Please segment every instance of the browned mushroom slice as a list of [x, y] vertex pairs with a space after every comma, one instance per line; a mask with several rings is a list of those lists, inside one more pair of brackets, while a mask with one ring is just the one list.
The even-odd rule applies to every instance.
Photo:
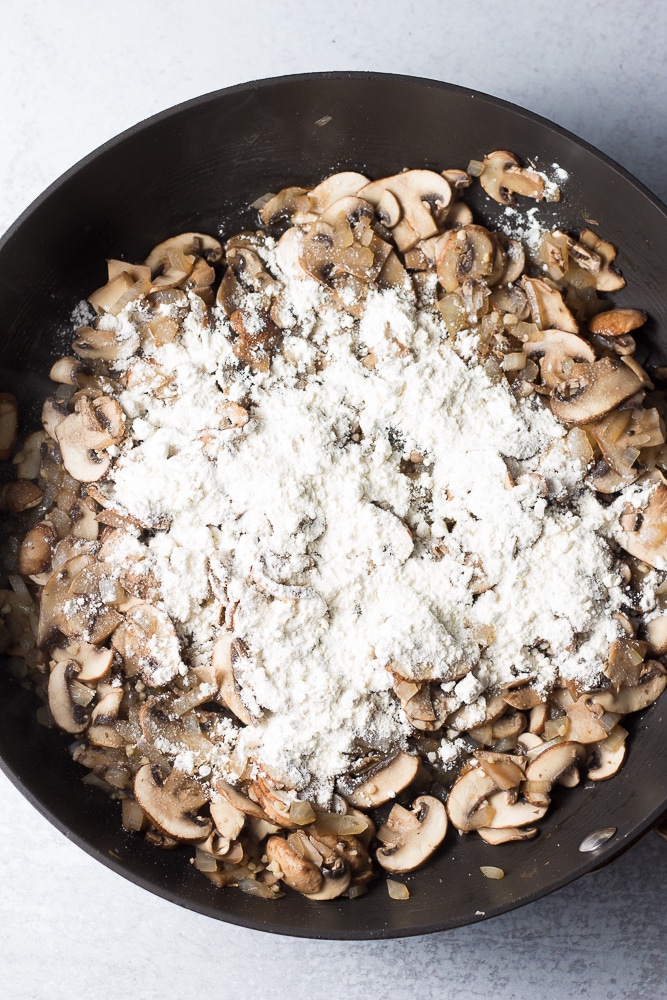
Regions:
[[667, 615], [660, 615], [646, 622], [646, 636], [648, 643], [648, 650], [655, 656], [663, 656], [667, 651]]
[[48, 694], [49, 708], [56, 724], [65, 731], [72, 734], [77, 734], [83, 731], [88, 724], [89, 716], [85, 709], [75, 702], [72, 696], [71, 683], [76, 680], [79, 669], [78, 663], [73, 660], [64, 660], [55, 663], [50, 673], [48, 684]]
[[79, 482], [94, 482], [105, 476], [109, 468], [111, 460], [109, 455], [104, 450], [109, 445], [109, 435], [105, 432], [90, 430], [79, 413], [70, 414], [56, 426], [55, 432], [62, 456], [63, 464], [71, 476]]
[[612, 643], [607, 664], [604, 670], [607, 677], [611, 680], [614, 691], [619, 692], [623, 686], [634, 686], [639, 683], [640, 678], [644, 670], [644, 662], [647, 649], [647, 643], [630, 637], [624, 637], [616, 640]]
[[353, 806], [365, 809], [374, 808], [393, 798], [411, 784], [417, 775], [421, 763], [419, 757], [399, 751], [373, 767], [345, 798]]
[[584, 424], [599, 418], [635, 394], [642, 386], [641, 378], [626, 364], [627, 358], [603, 358], [591, 363], [574, 363], [567, 380], [553, 390], [551, 396], [551, 408], [557, 418], [569, 423]]
[[15, 447], [18, 425], [18, 405], [15, 395], [3, 391], [0, 395], [0, 460], [6, 460], [10, 458]]
[[[106, 647], [98, 647], [78, 638], [62, 649], [56, 648], [52, 650], [51, 654], [55, 660], [64, 659], [71, 659], [76, 660], [80, 667], [78, 677], [79, 681], [88, 683], [100, 680], [108, 674], [111, 668], [113, 660], [113, 650]], [[123, 689], [119, 688], [121, 694]]]
[[215, 683], [218, 689], [219, 695], [223, 702], [243, 725], [252, 725], [253, 717], [243, 702], [241, 696], [234, 672], [235, 663], [247, 655], [241, 640], [230, 634], [225, 634], [218, 639], [213, 650], [211, 667]]
[[15, 514], [38, 506], [44, 497], [44, 491], [36, 484], [28, 480], [17, 480], [5, 484], [0, 491], [0, 508]]
[[245, 825], [245, 813], [232, 804], [228, 799], [222, 797], [217, 801], [210, 801], [210, 812], [215, 828], [219, 835], [229, 843], [237, 838]]
[[72, 343], [72, 349], [80, 358], [89, 359], [99, 359], [107, 361], [130, 358], [140, 346], [140, 337], [138, 333], [120, 341], [114, 330], [98, 329], [88, 326], [76, 329], [77, 337]]
[[452, 198], [450, 185], [443, 176], [428, 170], [408, 170], [396, 175], [372, 182], [359, 190], [357, 195], [377, 207], [387, 189], [395, 197], [401, 208], [401, 216], [392, 228], [392, 234], [399, 250], [403, 251], [408, 250], [420, 240], [433, 236], [438, 232], [437, 216], [450, 204]]
[[266, 821], [268, 820], [267, 814], [257, 802], [245, 795], [223, 780], [218, 779], [214, 786], [219, 793], [233, 806], [246, 815], [255, 819]]
[[170, 266], [170, 256], [174, 252], [183, 256], [197, 256], [203, 258], [209, 266], [218, 263], [222, 257], [222, 246], [218, 240], [205, 234], [189, 232], [178, 235], [160, 243], [153, 248], [146, 259], [145, 263], [150, 269], [153, 279]]
[[149, 764], [145, 764], [137, 772], [134, 783], [134, 794], [138, 805], [161, 832], [178, 841], [190, 841], [206, 839], [212, 829], [212, 820], [195, 814], [208, 800], [208, 796], [201, 786], [181, 772], [174, 769], [164, 781], [160, 782], [156, 773]]
[[369, 178], [362, 174], [350, 171], [331, 174], [308, 192], [308, 199], [310, 211], [316, 214], [323, 215], [336, 202], [344, 198], [356, 196], [361, 189], [369, 184]]
[[30, 480], [35, 479], [40, 475], [41, 461], [41, 445], [47, 441], [47, 434], [43, 431], [35, 431], [28, 435], [23, 442], [21, 449], [14, 455], [13, 462], [17, 479], [25, 479]]
[[597, 781], [607, 780], [615, 775], [620, 769], [625, 758], [627, 731], [620, 726], [616, 726], [609, 734], [605, 740], [591, 747], [587, 762], [588, 770], [587, 777], [592, 780]]
[[597, 441], [608, 466], [626, 481], [635, 481], [640, 471], [634, 467], [640, 457], [641, 449], [664, 444], [664, 423], [657, 409], [636, 408], [628, 406], [612, 411], [592, 425], [591, 430]]
[[318, 892], [322, 888], [323, 874], [315, 863], [297, 852], [293, 846], [284, 838], [279, 836], [273, 836], [268, 839], [265, 848], [265, 852], [274, 872], [290, 887], [303, 894], [310, 894]]
[[531, 311], [533, 321], [541, 330], [555, 329], [578, 335], [579, 328], [577, 322], [564, 301], [561, 292], [540, 278], [530, 278], [525, 275], [522, 279], [522, 286], [526, 294]]
[[523, 711], [531, 709], [541, 704], [543, 700], [542, 697], [531, 683], [534, 678], [529, 677], [525, 678], [521, 678], [507, 685], [500, 693], [500, 695], [505, 703], [516, 709]]
[[252, 313], [243, 309], [238, 309], [229, 316], [230, 325], [238, 337], [233, 344], [234, 354], [256, 371], [265, 372], [269, 370], [272, 357], [280, 345], [282, 338], [282, 332], [267, 314], [259, 313]]
[[166, 613], [146, 602], [140, 602], [127, 610], [124, 621], [115, 629], [111, 638], [112, 645], [123, 658], [126, 676], [140, 675], [149, 686], [161, 686], [170, 682], [177, 676], [186, 672], [180, 656], [180, 645], [173, 625]]
[[293, 798], [282, 789], [277, 787], [267, 778], [258, 775], [251, 784], [250, 792], [256, 799], [266, 816], [273, 822], [282, 827], [294, 828], [294, 823], [289, 813]]
[[489, 796], [487, 803], [491, 816], [485, 825], [492, 829], [512, 828], [526, 826], [537, 822], [545, 816], [548, 806], [542, 805], [535, 806], [529, 802], [520, 801], [516, 799], [516, 792], [498, 791]]
[[667, 672], [659, 661], [651, 660], [645, 662], [645, 672], [641, 677], [639, 683], [634, 687], [626, 687], [616, 694], [611, 690], [592, 693], [591, 700], [606, 712], [616, 713], [622, 715], [645, 709], [655, 701], [662, 693], [667, 685]]
[[311, 893], [305, 893], [306, 898], [316, 901], [323, 901], [337, 898], [348, 890], [352, 879], [352, 874], [349, 866], [344, 859], [333, 853], [331, 857], [324, 860], [322, 871], [323, 877], [322, 885], [318, 891]]
[[447, 832], [448, 822], [445, 807], [439, 800], [431, 796], [423, 795], [416, 798], [409, 810], [398, 804], [393, 806], [386, 821], [377, 831], [377, 838], [384, 846], [378, 849], [376, 853], [377, 860], [385, 870], [395, 873], [412, 871], [426, 861], [441, 844]]
[[550, 389], [554, 389], [562, 382], [568, 379], [574, 362], [586, 362], [591, 363], [595, 361], [595, 353], [589, 344], [574, 333], [556, 329], [545, 329], [524, 342], [523, 351], [529, 357], [539, 360], [540, 371], [543, 384]]
[[548, 803], [548, 793], [554, 783], [572, 768], [574, 764], [583, 760], [586, 754], [585, 747], [580, 743], [572, 740], [568, 740], [561, 743], [547, 747], [536, 754], [526, 768], [526, 778], [528, 782], [538, 782], [545, 783]]
[[314, 213], [310, 211], [310, 202], [308, 190], [300, 187], [289, 187], [282, 190], [268, 200], [259, 212], [263, 225], [268, 226], [280, 220], [289, 220], [297, 224], [312, 221], [316, 217]]
[[47, 522], [40, 522], [31, 529], [25, 536], [19, 551], [18, 566], [19, 572], [27, 576], [32, 576], [46, 572], [50, 568], [54, 548], [58, 540], [55, 530], [52, 525]]
[[625, 286], [625, 279], [610, 266], [617, 256], [616, 248], [610, 243], [601, 239], [593, 230], [585, 229], [580, 234], [579, 239], [581, 244], [599, 256], [601, 263], [599, 271], [595, 276], [595, 286], [597, 290], [607, 292], [619, 290]]
[[439, 282], [447, 292], [454, 292], [467, 280], [485, 280], [490, 284], [494, 283], [493, 278], [499, 279], [504, 269], [504, 254], [499, 269], [495, 266], [496, 258], [499, 248], [492, 235], [481, 226], [469, 225], [458, 229], [450, 235], [443, 236], [436, 246], [436, 267]]
[[100, 585], [103, 581], [109, 587], [114, 585], [108, 578], [108, 572], [102, 564], [88, 561], [72, 579], [68, 589], [59, 627], [64, 634], [71, 637], [81, 638], [93, 645], [98, 645], [106, 640], [123, 620], [121, 615], [107, 602], [102, 600], [100, 593]]
[[41, 418], [44, 430], [49, 437], [56, 441], [56, 427], [68, 416], [70, 411], [65, 403], [57, 397], [47, 397], [43, 404]]
[[652, 492], [647, 505], [642, 510], [628, 506], [621, 518], [621, 530], [618, 540], [625, 550], [637, 558], [659, 569], [667, 568], [667, 487], [660, 482]]
[[150, 289], [150, 282], [143, 280], [136, 281], [125, 271], [121, 271], [104, 285], [94, 291], [87, 299], [97, 314], [109, 313], [116, 316], [129, 301], [137, 298]]
[[[497, 202], [507, 205], [512, 203], [512, 194], [514, 193], [540, 201], [545, 198], [545, 181], [538, 173], [521, 167], [519, 159], [512, 153], [504, 150], [497, 150], [484, 157], [482, 170], [479, 176], [480, 183], [487, 194]], [[560, 193], [552, 195], [549, 200], [558, 200]]]
[[495, 846], [509, 842], [531, 839], [537, 835], [538, 831], [537, 827], [526, 827], [522, 828], [512, 827], [507, 828], [496, 829], [488, 828], [478, 828], [477, 832], [484, 841], [489, 844]]
[[501, 790], [507, 790], [518, 787], [524, 777], [524, 773], [516, 760], [505, 754], [486, 751], [477, 751], [475, 755], [479, 762], [480, 767], [494, 782], [497, 788]]
[[41, 594], [37, 641], [38, 648], [45, 649], [57, 643], [65, 633], [62, 629], [66, 626], [65, 619], [65, 606], [69, 589], [72, 582], [81, 570], [92, 561], [91, 556], [87, 554], [81, 554], [66, 561], [54, 571], [45, 585]]
[[458, 777], [451, 789], [446, 805], [449, 818], [455, 828], [461, 832], [466, 832], [482, 827], [488, 827], [493, 819], [493, 809], [488, 803], [489, 796], [498, 790], [494, 780], [479, 767], [474, 767]]
[[589, 330], [593, 333], [615, 338], [628, 334], [644, 325], [647, 319], [647, 314], [636, 309], [618, 308], [597, 313], [588, 323]]

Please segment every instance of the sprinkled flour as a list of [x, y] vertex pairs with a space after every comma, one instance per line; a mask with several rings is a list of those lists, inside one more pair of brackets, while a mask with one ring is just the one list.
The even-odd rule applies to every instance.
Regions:
[[[534, 396], [518, 402], [509, 389], [450, 341], [437, 313], [419, 309], [396, 291], [372, 291], [358, 321], [328, 305], [316, 281], [293, 273], [268, 241], [266, 259], [287, 284], [290, 320], [283, 344], [267, 373], [240, 367], [233, 353], [230, 326], [220, 310], [211, 323], [193, 295], [178, 338], [126, 363], [128, 387], [119, 398], [131, 429], [103, 489], [114, 506], [156, 530], [152, 535], [128, 529], [102, 552], [114, 574], [132, 572], [152, 581], [154, 603], [173, 619], [187, 666], [205, 668], [221, 631], [229, 627], [248, 652], [234, 667], [241, 697], [255, 723], [242, 729], [227, 726], [224, 752], [214, 764], [222, 774], [237, 777], [250, 758], [279, 780], [326, 801], [338, 776], [365, 746], [386, 750], [405, 741], [412, 730], [392, 690], [396, 679], [437, 681], [455, 708], [469, 705], [468, 724], [483, 720], [488, 694], [524, 676], [546, 693], [558, 676], [594, 685], [619, 629], [613, 614], [622, 604], [621, 584], [607, 539], [619, 512], [582, 488], [582, 464], [568, 449], [564, 428]], [[141, 308], [129, 304], [118, 317], [104, 320], [129, 340], [142, 321]], [[455, 757], [458, 748], [445, 740], [439, 754], [444, 762]], [[230, 418], [240, 404], [250, 419], [239, 427]]]

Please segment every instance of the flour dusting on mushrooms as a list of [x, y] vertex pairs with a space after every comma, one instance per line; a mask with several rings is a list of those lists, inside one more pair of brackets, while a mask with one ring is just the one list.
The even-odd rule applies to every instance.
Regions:
[[[437, 312], [423, 310], [397, 290], [371, 291], [359, 318], [335, 309], [312, 278], [294, 274], [267, 237], [261, 251], [268, 266], [287, 286], [288, 330], [268, 372], [241, 365], [232, 350], [232, 331], [223, 311], [205, 312], [194, 294], [185, 308], [162, 307], [179, 324], [180, 336], [160, 347], [144, 343], [144, 356], [124, 362], [128, 386], [119, 397], [131, 431], [116, 457], [104, 490], [110, 504], [156, 532], [115, 531], [102, 553], [110, 573], [142, 580], [149, 600], [169, 615], [177, 630], [184, 664], [204, 672], [222, 630], [229, 629], [245, 653], [234, 661], [235, 682], [253, 724], [228, 730], [211, 765], [222, 775], [238, 777], [251, 759], [290, 787], [327, 801], [336, 778], [365, 746], [388, 749], [405, 741], [412, 730], [392, 689], [397, 682], [429, 679], [439, 682], [451, 713], [466, 706], [461, 729], [483, 722], [488, 693], [524, 676], [545, 693], [558, 675], [593, 686], [620, 631], [613, 614], [623, 601], [608, 538], [618, 514], [581, 486], [583, 468], [569, 448], [564, 428], [535, 396], [517, 401], [505, 381], [465, 354], [465, 333], [452, 342]], [[105, 320], [131, 340], [131, 326], [141, 329], [143, 307], [130, 303], [118, 317]], [[252, 325], [252, 301], [248, 295], [245, 325]]]

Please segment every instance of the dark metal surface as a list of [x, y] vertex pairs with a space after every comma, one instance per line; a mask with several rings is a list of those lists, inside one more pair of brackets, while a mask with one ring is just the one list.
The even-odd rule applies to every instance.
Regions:
[[[557, 161], [570, 175], [561, 204], [541, 206], [538, 218], [576, 231], [594, 218], [602, 235], [620, 247], [619, 264], [629, 284], [613, 301], [648, 310], [650, 352], [662, 361], [667, 343], [667, 303], [662, 276], [667, 253], [667, 216], [662, 205], [622, 169], [573, 136], [534, 115], [484, 95], [436, 82], [387, 75], [336, 73], [262, 81], [211, 94], [160, 115], [114, 139], [68, 172], [32, 205], [0, 241], [0, 350], [3, 368], [0, 389], [18, 393], [26, 426], [36, 420], [38, 399], [49, 391], [48, 371], [52, 360], [68, 350], [69, 313], [79, 299], [106, 280], [105, 258], [143, 259], [154, 243], [183, 229], [228, 234], [253, 223], [254, 214], [244, 207], [264, 193], [292, 183], [312, 185], [337, 168], [353, 168], [376, 176], [411, 167], [459, 167], [495, 148], [509, 148], [543, 168]], [[629, 757], [619, 777], [596, 786], [582, 786], [559, 796], [536, 841], [492, 848], [475, 838], [449, 833], [443, 849], [429, 865], [407, 878], [411, 900], [392, 904], [380, 877], [365, 897], [317, 904], [292, 893], [273, 903], [215, 888], [189, 865], [184, 852], [160, 852], [120, 829], [118, 806], [80, 782], [80, 772], [66, 753], [67, 738], [35, 724], [33, 697], [0, 673], [0, 764], [15, 784], [48, 819], [84, 849], [117, 872], [167, 899], [217, 918], [272, 932], [326, 938], [377, 938], [422, 933], [473, 922], [536, 899], [614, 857], [654, 822], [667, 806], [667, 757], [664, 753], [663, 705], [660, 701], [632, 723]], [[614, 826], [619, 832], [594, 855], [580, 853], [577, 846], [592, 830]], [[480, 220], [492, 224], [500, 209], [478, 192], [473, 199]], [[507, 872], [504, 880], [486, 880], [478, 870], [484, 864], [498, 865]]]

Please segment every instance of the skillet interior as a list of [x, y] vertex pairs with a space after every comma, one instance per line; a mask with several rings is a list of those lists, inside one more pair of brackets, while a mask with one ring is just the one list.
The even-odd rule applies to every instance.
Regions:
[[[68, 349], [69, 316], [78, 299], [105, 281], [104, 258], [142, 259], [159, 240], [185, 229], [228, 234], [253, 224], [255, 214], [243, 207], [265, 192], [293, 183], [311, 185], [335, 169], [351, 168], [379, 177], [410, 165], [436, 168], [460, 166], [492, 149], [507, 148], [544, 166], [557, 162], [570, 174], [561, 204], [540, 207], [539, 218], [575, 231], [596, 218], [602, 235], [620, 247], [619, 263], [629, 286], [613, 297], [616, 304], [641, 307], [650, 313], [647, 350], [655, 364], [667, 354], [667, 298], [662, 292], [662, 265], [667, 256], [667, 219], [664, 208], [633, 178], [586, 144], [538, 117], [494, 99], [446, 84], [390, 75], [338, 73], [283, 78], [245, 85], [208, 95], [160, 115], [113, 140], [67, 173], [30, 207], [0, 242], [0, 302], [2, 386], [18, 394], [25, 428], [36, 423], [40, 401], [52, 385], [47, 376], [51, 361]], [[67, 738], [34, 723], [34, 698], [0, 673], [0, 762], [11, 779], [44, 815], [84, 849], [121, 874], [167, 899], [220, 919], [280, 933], [325, 938], [368, 938], [414, 934], [457, 926], [508, 910], [550, 892], [619, 853], [643, 832], [667, 806], [667, 758], [664, 754], [661, 701], [631, 723], [630, 752], [621, 773], [613, 781], [568, 791], [544, 822], [537, 840], [492, 849], [475, 838], [449, 834], [441, 855], [408, 879], [411, 900], [390, 906], [382, 878], [361, 898], [318, 904], [291, 893], [273, 904], [213, 887], [177, 852], [159, 852], [120, 830], [118, 806], [79, 781], [81, 773], [66, 753]], [[615, 826], [619, 833], [594, 856], [578, 853], [579, 842], [594, 829]], [[478, 195], [476, 205], [480, 221], [492, 224], [499, 208]], [[478, 871], [482, 864], [500, 865], [508, 875], [501, 881], [485, 880]]]

